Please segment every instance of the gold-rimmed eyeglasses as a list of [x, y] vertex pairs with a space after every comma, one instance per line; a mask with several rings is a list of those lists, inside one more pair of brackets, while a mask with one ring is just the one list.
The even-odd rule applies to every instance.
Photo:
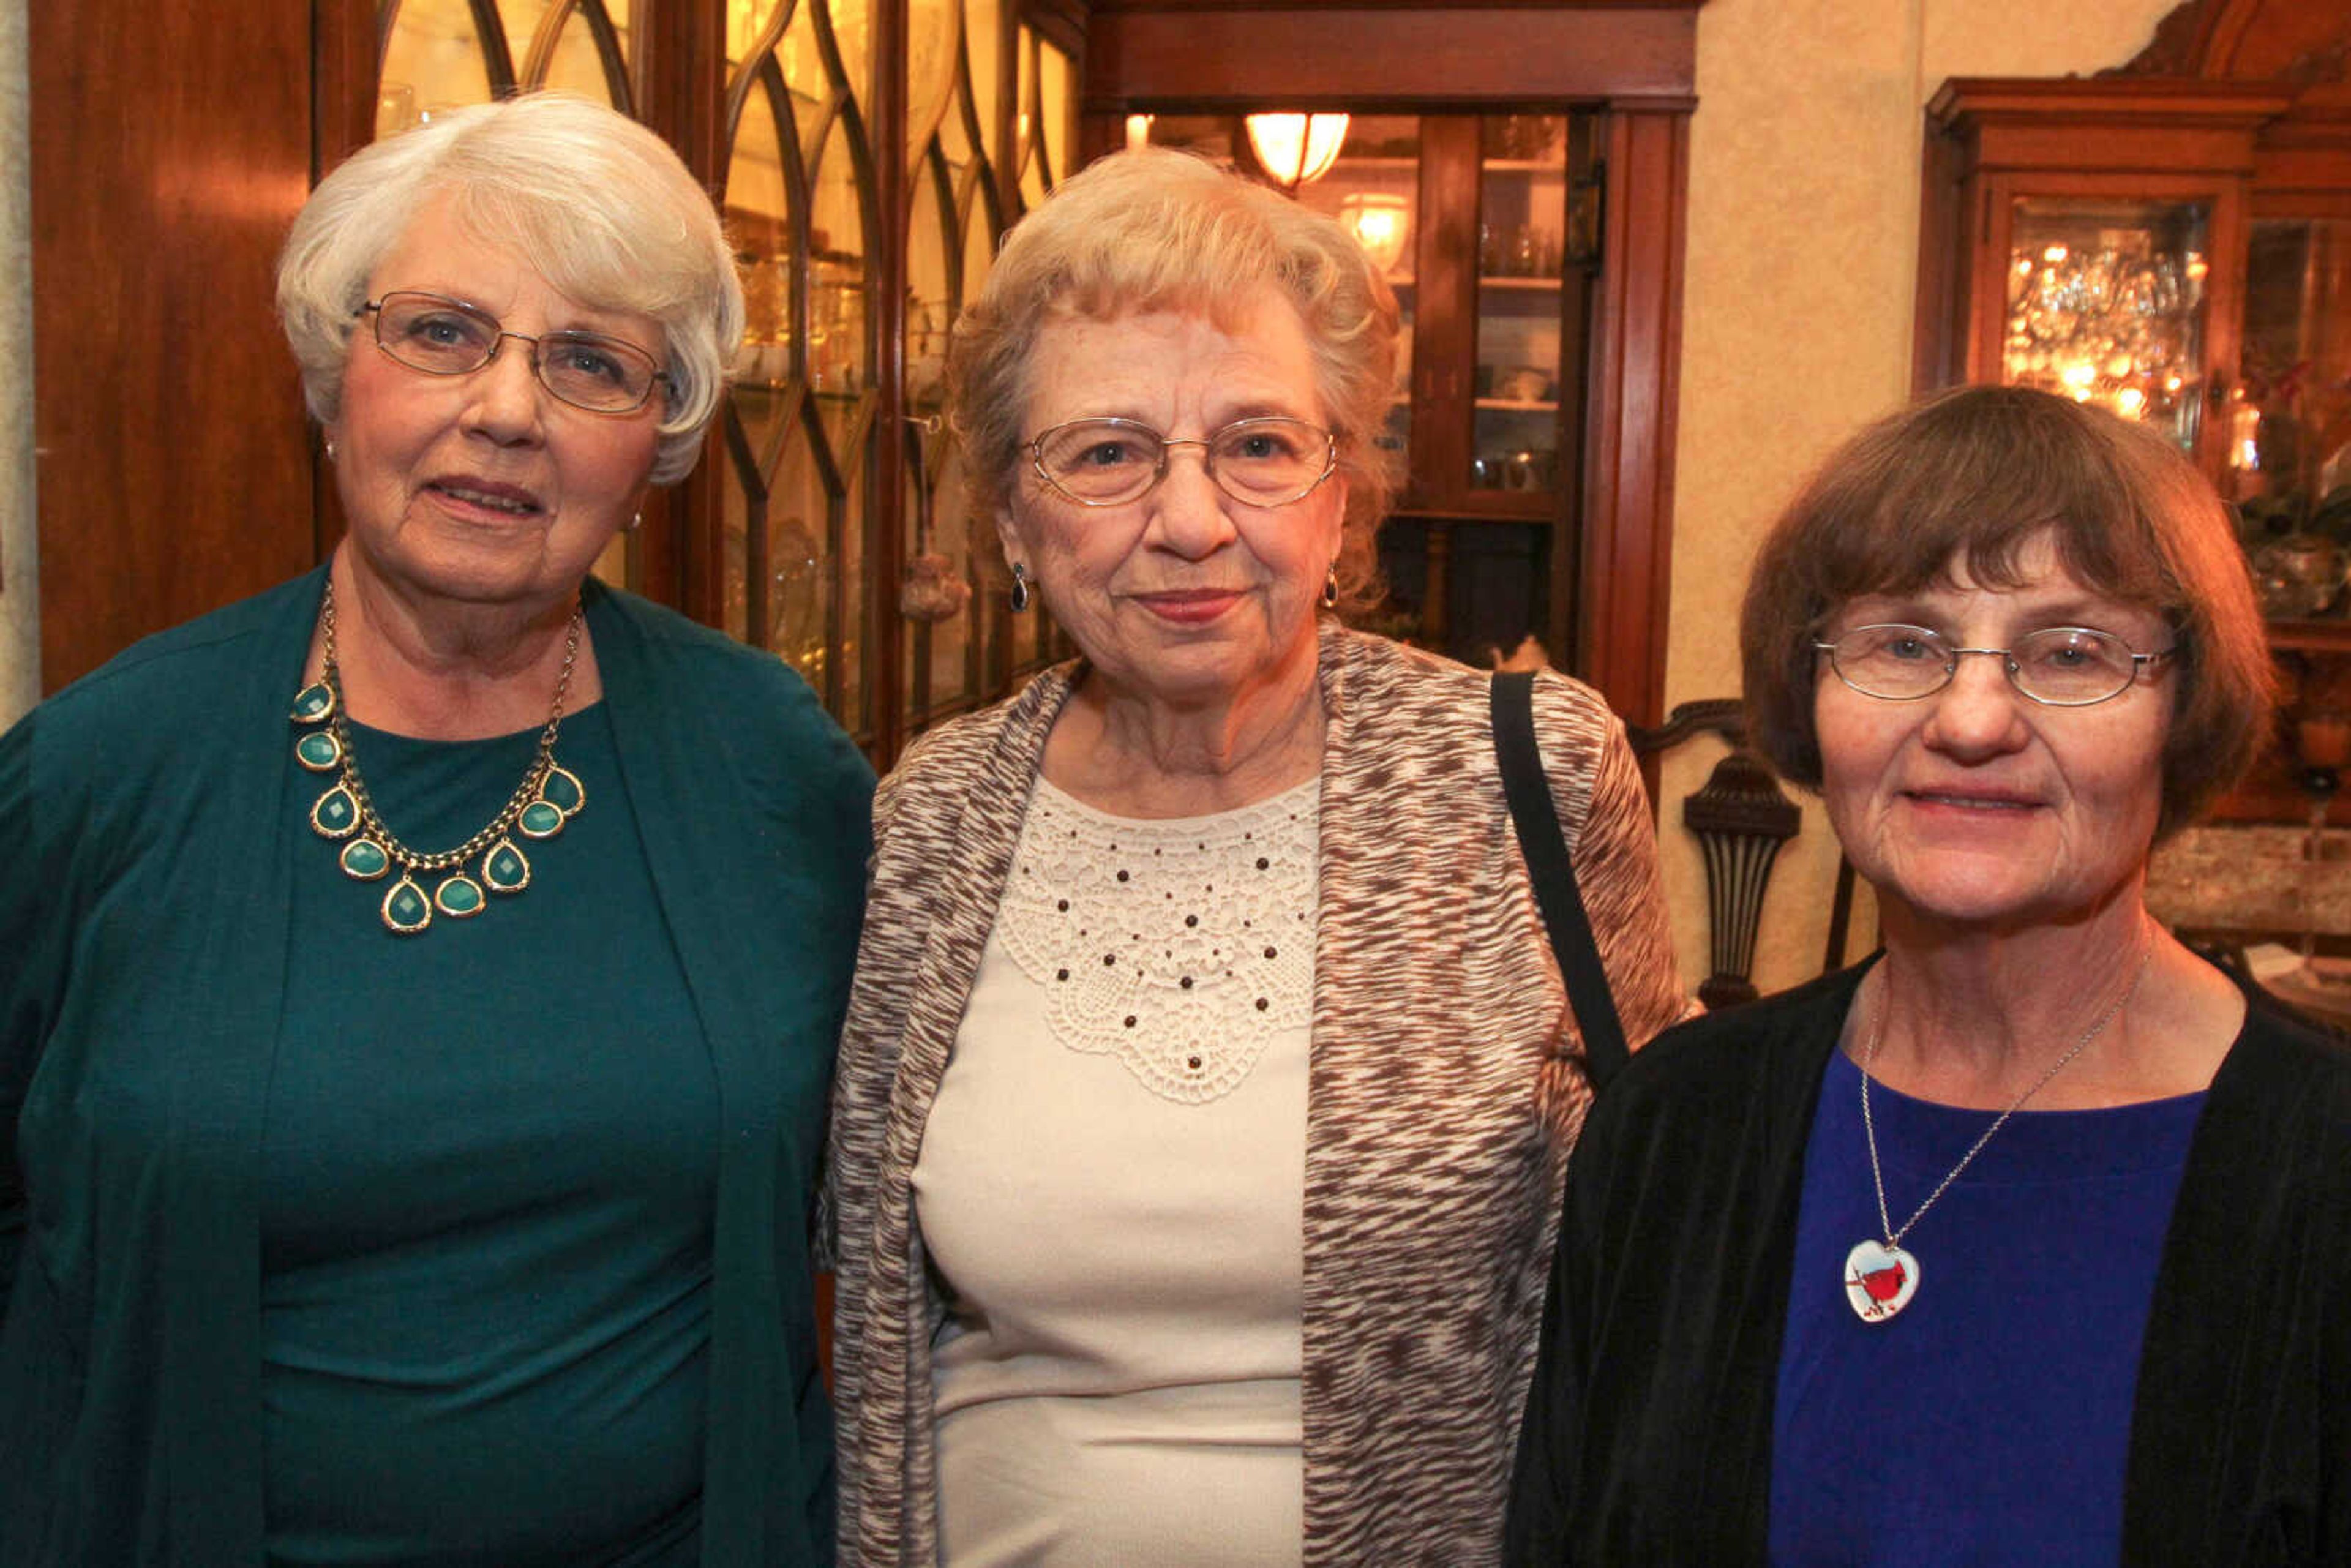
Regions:
[[1156, 487], [1168, 472], [1170, 448], [1199, 446], [1207, 475], [1224, 494], [1249, 506], [1270, 508], [1301, 499], [1322, 485], [1336, 468], [1336, 439], [1332, 433], [1304, 421], [1284, 416], [1259, 416], [1232, 422], [1203, 438], [1170, 439], [1142, 422], [1114, 417], [1081, 418], [1050, 427], [1026, 444], [1035, 473], [1055, 493], [1083, 507], [1109, 507], [1138, 500]]
[[402, 290], [365, 303], [360, 314], [373, 314], [375, 344], [387, 357], [410, 369], [441, 377], [468, 374], [490, 364], [507, 338], [527, 345], [534, 375], [549, 392], [570, 406], [602, 413], [626, 413], [643, 406], [656, 385], [670, 385], [670, 378], [649, 351], [625, 340], [598, 333], [570, 330], [532, 335], [506, 330], [494, 315], [463, 301], [429, 292]]
[[1865, 695], [1891, 701], [1916, 700], [1940, 691], [1955, 678], [1960, 658], [1972, 653], [1999, 656], [2011, 686], [2029, 700], [2047, 706], [2089, 706], [2116, 697], [2136, 682], [2141, 668], [2173, 657], [2176, 648], [2139, 653], [2116, 634], [2094, 629], [2064, 626], [2034, 631], [2016, 639], [2009, 648], [1959, 647], [1932, 629], [1906, 624], [1870, 624], [1844, 632], [1834, 641], [1814, 641], [1813, 648], [1828, 655], [1833, 669], [1844, 685]]

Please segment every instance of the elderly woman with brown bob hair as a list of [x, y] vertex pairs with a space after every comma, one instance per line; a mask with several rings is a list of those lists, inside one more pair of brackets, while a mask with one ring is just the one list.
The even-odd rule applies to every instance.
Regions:
[[[841, 1555], [859, 1563], [1219, 1564], [1492, 1559], [1567, 1146], [1588, 1098], [1583, 1050], [1503, 803], [1482, 674], [1342, 627], [1327, 610], [1363, 577], [1389, 484], [1378, 450], [1398, 319], [1392, 295], [1351, 238], [1325, 217], [1177, 152], [1115, 154], [1069, 181], [1015, 230], [958, 329], [950, 371], [957, 426], [1011, 566], [1016, 610], [1039, 595], [1083, 653], [1009, 702], [926, 736], [882, 789], [870, 908], [837, 1082], [831, 1180], [838, 1225]], [[1661, 915], [1648, 808], [1620, 727], [1589, 690], [1550, 675], [1534, 691], [1556, 805], [1628, 1040], [1639, 1043], [1684, 1011]]]
[[1768, 536], [1746, 600], [1741, 646], [1756, 738], [1790, 779], [1819, 789], [1847, 856], [1877, 893], [1884, 951], [1858, 967], [1680, 1030], [1642, 1054], [1594, 1112], [1575, 1158], [1512, 1509], [1510, 1561], [1527, 1563], [2336, 1563], [2351, 1558], [2351, 1067], [2327, 1041], [2240, 988], [2164, 931], [2143, 905], [2149, 852], [2239, 779], [2269, 722], [2270, 664], [2246, 570], [2218, 497], [2167, 441], [2105, 413], [2030, 391], [1955, 392], [1871, 427], [1833, 457]]

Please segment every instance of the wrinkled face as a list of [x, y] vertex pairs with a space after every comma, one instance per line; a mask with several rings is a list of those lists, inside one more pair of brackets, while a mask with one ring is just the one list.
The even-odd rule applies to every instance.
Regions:
[[[1021, 452], [1008, 507], [997, 518], [1009, 560], [1023, 566], [1110, 690], [1162, 705], [1228, 701], [1313, 669], [1316, 603], [1339, 548], [1346, 496], [1344, 476], [1334, 474], [1301, 499], [1266, 508], [1234, 500], [1208, 478], [1197, 445], [1171, 448], [1166, 478], [1141, 499], [1106, 507], [1081, 507], [1042, 484]], [[1031, 353], [1025, 437], [1070, 420], [1107, 415], [1142, 422], [1171, 440], [1197, 440], [1246, 417], [1284, 416], [1327, 427], [1328, 416], [1316, 392], [1311, 344], [1295, 308], [1270, 288], [1254, 298], [1228, 333], [1205, 315], [1149, 311], [1109, 319], [1059, 317], [1043, 329]]]
[[[532, 374], [528, 345], [505, 339], [491, 363], [469, 374], [441, 376], [410, 369], [379, 350], [372, 316], [354, 325], [338, 420], [326, 432], [336, 444], [338, 488], [350, 523], [352, 567], [413, 596], [473, 604], [538, 605], [569, 598], [606, 544], [640, 506], [655, 453], [661, 394], [629, 414], [593, 413], [555, 399]], [[436, 201], [424, 208], [370, 277], [370, 298], [400, 289], [445, 295], [491, 314], [506, 330], [535, 336], [567, 329], [599, 331], [662, 355], [664, 336], [651, 318], [585, 306], [560, 294], [520, 257], [471, 235]]]
[[[1941, 691], [1912, 701], [1887, 701], [1852, 691], [1820, 656], [1814, 706], [1827, 810], [1846, 853], [1886, 904], [1932, 922], [2006, 929], [2085, 916], [2141, 878], [2160, 809], [2162, 754], [2173, 709], [2173, 664], [2149, 664], [2123, 694], [2088, 707], [2050, 707], [2032, 703], [2008, 683], [2000, 658], [1970, 653]], [[2029, 586], [2011, 592], [1976, 587], [1956, 562], [1947, 582], [1911, 596], [1868, 595], [1844, 605], [1821, 635], [1825, 643], [1857, 626], [1892, 622], [1928, 627], [1964, 648], [2007, 648], [2028, 632], [2060, 625], [2115, 632], [2140, 653], [2170, 648], [2173, 635], [2155, 612], [2117, 603], [2085, 588], [2059, 567], [2045, 538], [2028, 550]]]

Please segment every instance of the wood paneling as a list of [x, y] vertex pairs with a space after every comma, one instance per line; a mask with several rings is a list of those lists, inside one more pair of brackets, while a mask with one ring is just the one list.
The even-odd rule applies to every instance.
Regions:
[[1577, 9], [1350, 7], [1134, 10], [1102, 8], [1091, 26], [1087, 108], [1105, 110], [1180, 100], [1190, 107], [1267, 104], [1290, 109], [1342, 107], [1361, 110], [1506, 101], [1688, 97], [1694, 88], [1695, 7], [1626, 5]]
[[1625, 111], [1612, 117], [1607, 141], [1610, 186], [1594, 339], [1588, 434], [1590, 467], [1582, 544], [1586, 612], [1577, 670], [1631, 723], [1655, 723], [1663, 715], [1682, 282], [1685, 242], [1688, 116], [1677, 113]]
[[313, 162], [311, 7], [287, 1], [226, 7], [165, 4], [33, 4], [29, 9], [38, 510], [44, 685], [52, 690], [94, 667], [130, 642], [259, 590], [308, 567], [315, 557], [310, 448], [294, 369], [273, 316], [273, 267], [287, 225], [307, 194]]

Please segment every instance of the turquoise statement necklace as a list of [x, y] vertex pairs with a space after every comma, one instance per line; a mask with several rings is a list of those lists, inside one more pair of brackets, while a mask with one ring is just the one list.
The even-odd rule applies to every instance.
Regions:
[[[453, 919], [469, 919], [487, 906], [489, 894], [517, 894], [531, 882], [531, 864], [513, 835], [538, 841], [555, 837], [585, 803], [580, 779], [555, 761], [554, 751], [583, 625], [583, 605], [575, 602], [550, 712], [523, 779], [491, 822], [455, 849], [430, 854], [413, 850], [392, 834], [378, 814], [358, 768], [346, 717], [337, 655], [335, 600], [330, 580], [319, 612], [324, 665], [320, 678], [297, 693], [289, 717], [301, 731], [293, 747], [297, 763], [312, 773], [339, 775], [308, 811], [309, 823], [320, 837], [341, 843], [338, 864], [353, 880], [371, 883], [400, 873], [381, 901], [381, 918], [392, 934], [415, 935], [430, 927], [435, 910]], [[437, 881], [429, 897], [420, 878]], [[478, 876], [465, 868], [478, 858]]]

